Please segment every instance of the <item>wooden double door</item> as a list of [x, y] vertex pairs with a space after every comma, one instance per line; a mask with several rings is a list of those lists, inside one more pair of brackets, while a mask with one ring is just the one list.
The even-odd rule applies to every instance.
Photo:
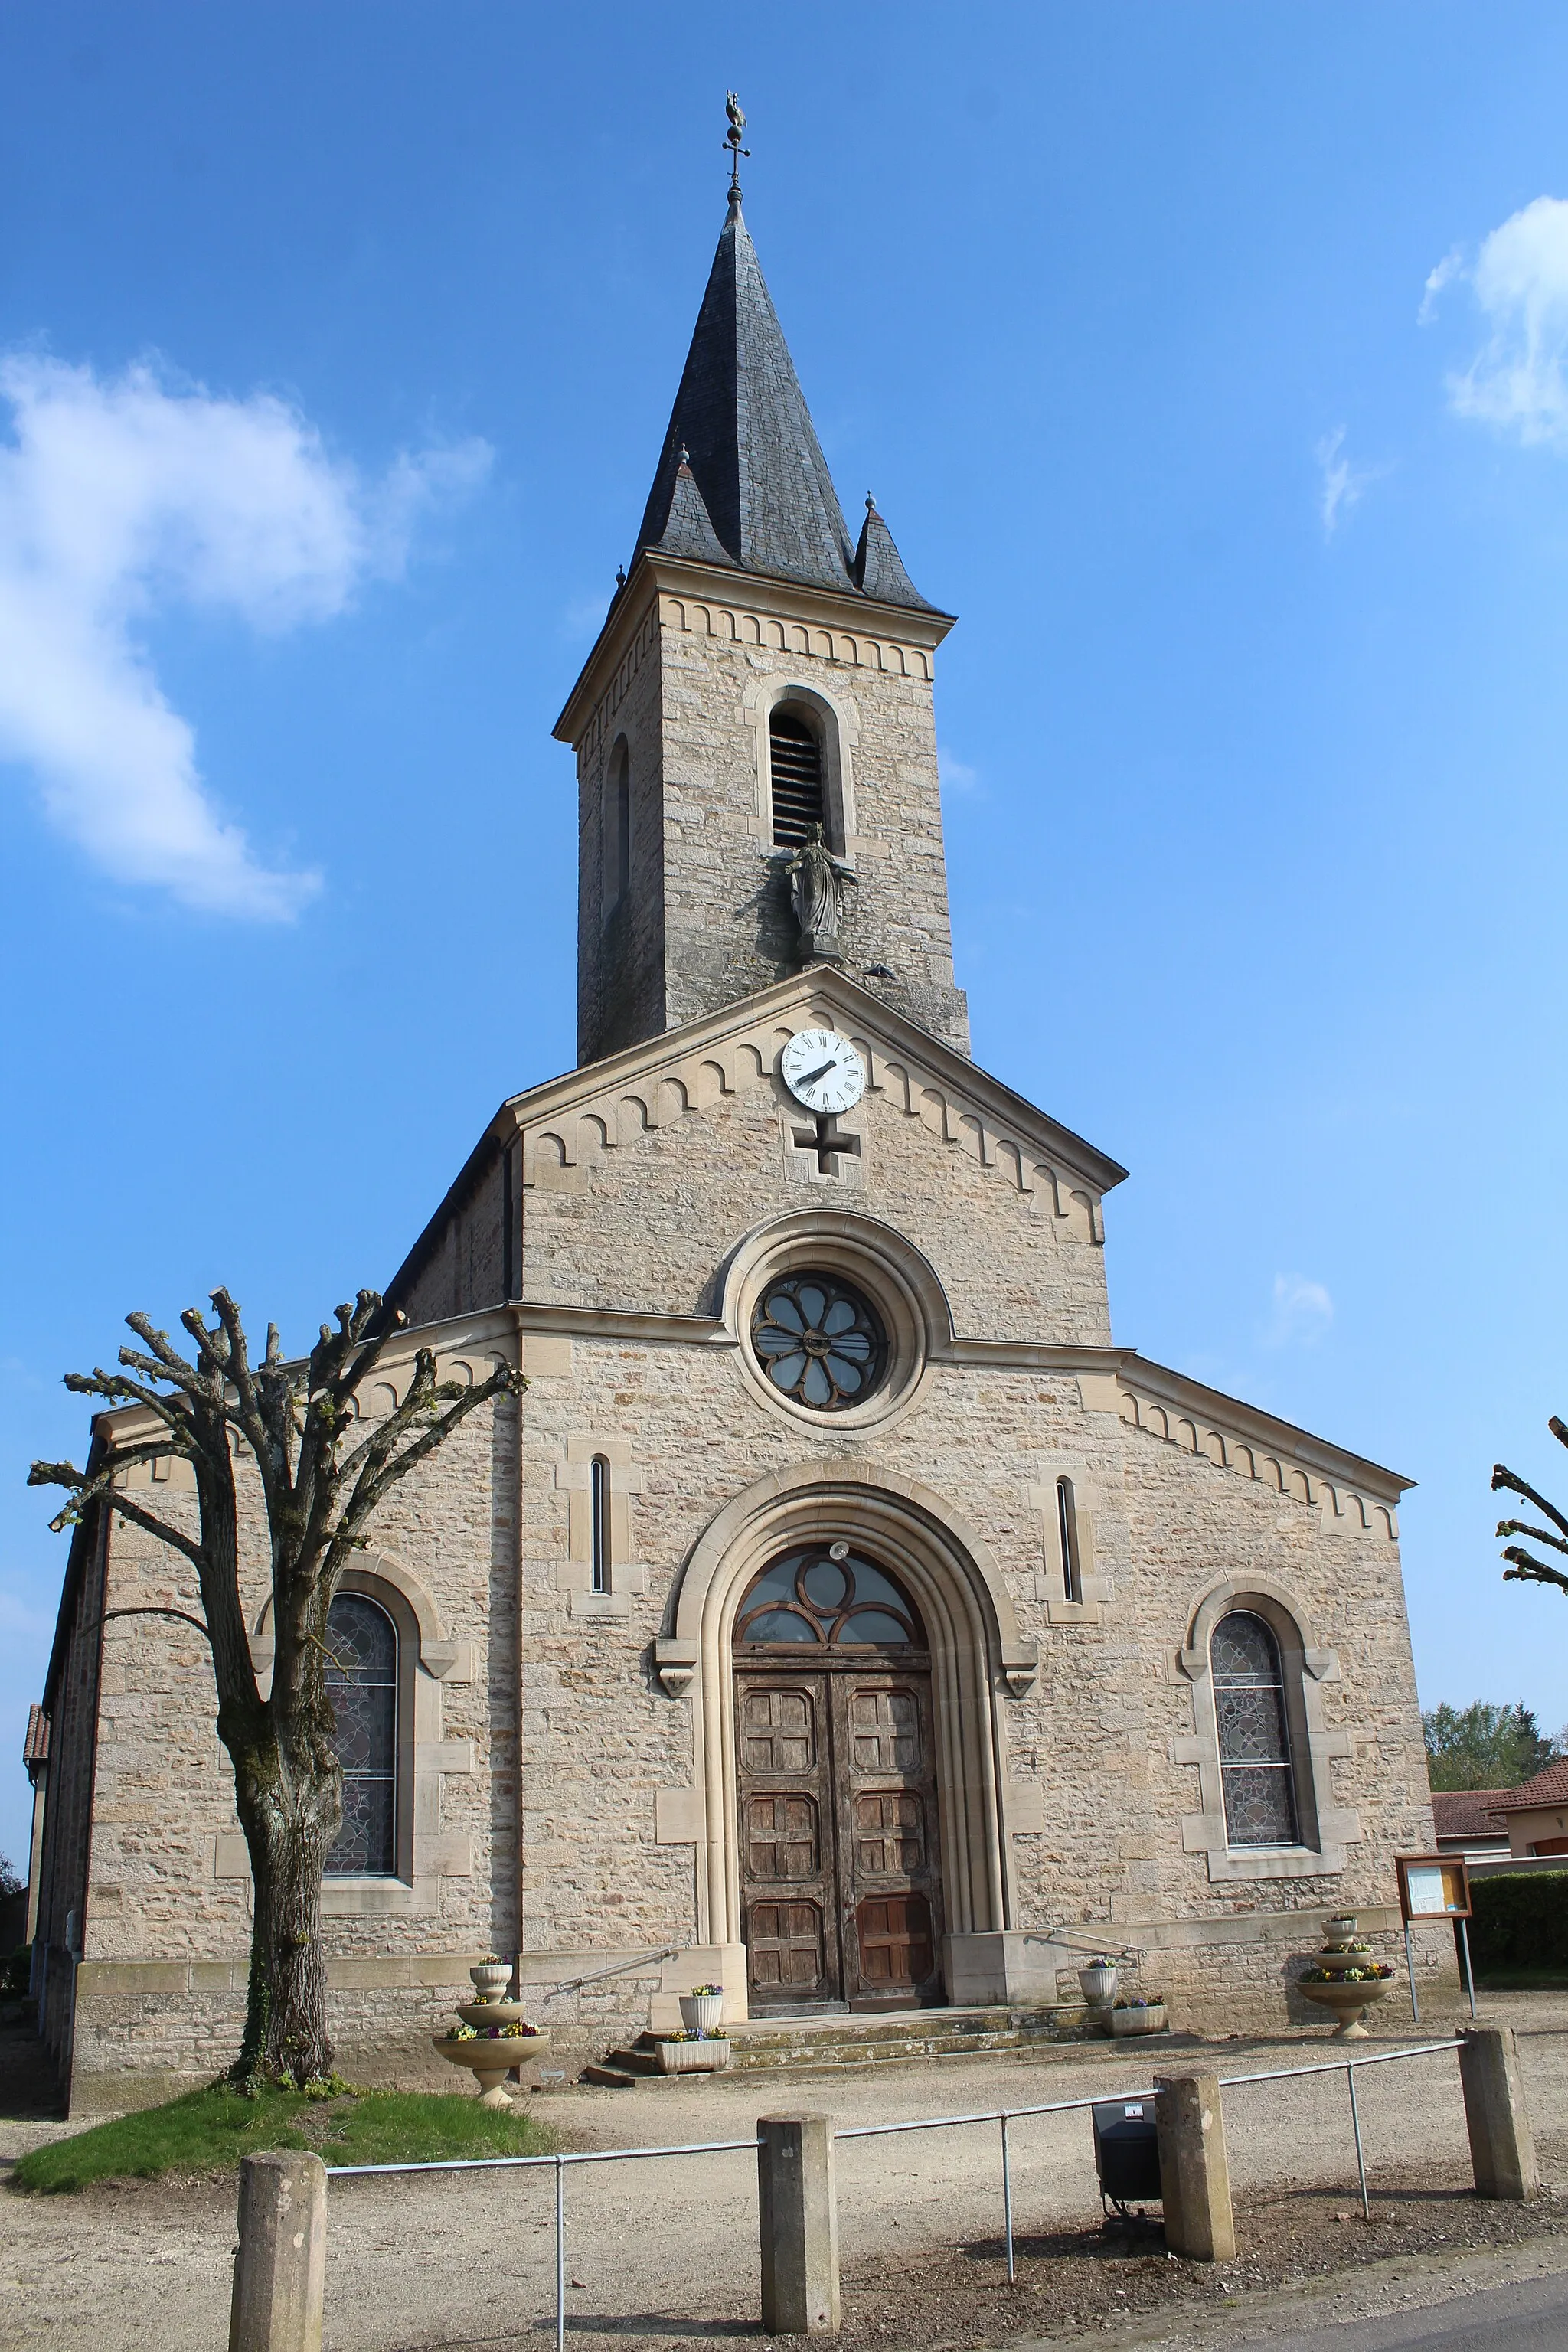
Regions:
[[833, 1665], [812, 1670], [750, 1665], [735, 1670], [742, 1916], [752, 2003], [759, 2009], [846, 2000], [853, 2010], [924, 2006], [941, 1999], [942, 1899], [929, 1667]]

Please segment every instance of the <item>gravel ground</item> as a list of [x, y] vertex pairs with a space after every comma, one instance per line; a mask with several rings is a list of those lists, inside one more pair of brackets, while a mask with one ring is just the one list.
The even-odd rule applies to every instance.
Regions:
[[[1080, 2113], [1012, 2126], [1020, 2283], [1009, 2291], [1000, 2263], [1000, 2165], [994, 2125], [839, 2144], [840, 2232], [850, 2342], [915, 2348], [1024, 2340], [1198, 2341], [1170, 2329], [1228, 2330], [1284, 2294], [1299, 2322], [1301, 2285], [1370, 2265], [1363, 2297], [1390, 2263], [1438, 2284], [1466, 2260], [1568, 2261], [1568, 2211], [1555, 2196], [1531, 2210], [1482, 2206], [1470, 2196], [1456, 2061], [1444, 2055], [1371, 2069], [1359, 2082], [1376, 2220], [1362, 2223], [1342, 2073], [1226, 2092], [1227, 2131], [1244, 2258], [1226, 2273], [1177, 2263], [1100, 2231], [1089, 2120]], [[331, 2188], [327, 2352], [396, 2352], [548, 2340], [552, 2293], [552, 2186], [549, 2172], [341, 2181]], [[0, 2199], [0, 2347], [47, 2343], [67, 2352], [205, 2352], [226, 2334], [235, 2189], [228, 2182], [126, 2184], [66, 2199]], [[567, 2179], [569, 2319], [581, 2352], [708, 2338], [716, 2352], [757, 2345], [754, 2158], [747, 2151], [570, 2169]], [[1300, 2033], [1159, 2054], [1107, 2046], [768, 2083], [742, 2077], [626, 2093], [574, 2088], [537, 2097], [535, 2107], [577, 2147], [660, 2145], [748, 2136], [760, 2111], [829, 2109], [841, 2123], [879, 2123], [1114, 2092], [1147, 2080], [1146, 2068], [1206, 2062], [1226, 2074], [1325, 2058], [1322, 2036]], [[1568, 2000], [1519, 1993], [1493, 2000], [1486, 2013], [1517, 2029], [1547, 2176], [1568, 2183]], [[0, 2122], [0, 2163], [60, 2127]]]

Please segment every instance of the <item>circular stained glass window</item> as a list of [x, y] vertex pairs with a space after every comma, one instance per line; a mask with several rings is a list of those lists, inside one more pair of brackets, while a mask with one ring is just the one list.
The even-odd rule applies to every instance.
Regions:
[[767, 1380], [781, 1393], [818, 1411], [844, 1410], [860, 1402], [879, 1387], [887, 1364], [887, 1340], [880, 1320], [869, 1302], [857, 1290], [835, 1276], [814, 1272], [784, 1276], [768, 1286], [752, 1318], [752, 1342]]

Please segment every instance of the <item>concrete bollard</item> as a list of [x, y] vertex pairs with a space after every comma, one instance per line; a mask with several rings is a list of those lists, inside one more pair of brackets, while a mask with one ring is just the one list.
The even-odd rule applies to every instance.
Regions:
[[758, 2117], [758, 2174], [763, 2328], [769, 2335], [837, 2334], [841, 2324], [833, 2118], [823, 2114]]
[[1166, 2243], [1170, 2251], [1194, 2260], [1227, 2262], [1235, 2258], [1237, 2244], [1218, 2076], [1207, 2073], [1155, 2077], [1155, 2112]]
[[1540, 2179], [1513, 2030], [1506, 2027], [1461, 2028], [1459, 2063], [1476, 2191], [1482, 2198], [1527, 2201], [1538, 2194]]
[[321, 2352], [326, 2242], [326, 2169], [320, 2156], [293, 2151], [252, 2155], [242, 2159], [238, 2207], [238, 2239], [234, 2269], [229, 2352]]

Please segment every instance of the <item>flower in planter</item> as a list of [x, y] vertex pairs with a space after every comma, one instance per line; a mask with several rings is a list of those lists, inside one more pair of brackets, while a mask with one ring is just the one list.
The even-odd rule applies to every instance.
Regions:
[[691, 1987], [689, 1998], [721, 1996], [723, 1989], [721, 1985], [715, 1983], [708, 1983]]
[[451, 2041], [465, 2042], [479, 2038], [476, 2029], [466, 2022], [459, 2022], [455, 2028], [451, 2029], [445, 2038]]
[[501, 2038], [537, 2038], [537, 2029], [525, 2021], [521, 2020], [509, 2022], [500, 2030]]
[[1163, 1996], [1136, 1996], [1118, 1999], [1114, 2005], [1117, 2010], [1142, 2010], [1163, 2007]]

